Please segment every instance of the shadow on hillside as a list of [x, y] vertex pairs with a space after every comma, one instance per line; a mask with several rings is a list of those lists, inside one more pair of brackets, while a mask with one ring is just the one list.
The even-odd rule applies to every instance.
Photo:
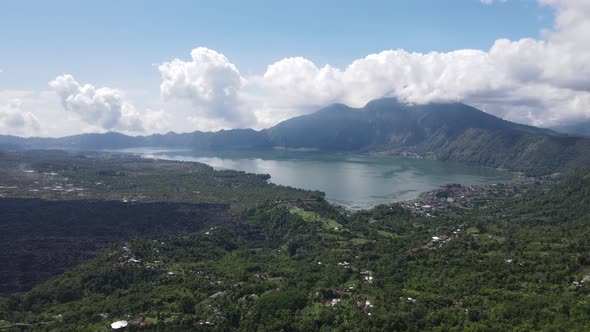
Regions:
[[53, 276], [61, 273], [94, 256], [98, 252], [112, 243], [135, 237], [150, 238], [160, 238], [191, 233], [213, 224], [222, 225], [231, 230], [247, 237], [249, 235], [238, 219], [231, 215], [228, 204], [128, 203], [114, 201], [51, 201], [36, 199], [0, 199], [0, 268], [0, 294], [26, 291]]

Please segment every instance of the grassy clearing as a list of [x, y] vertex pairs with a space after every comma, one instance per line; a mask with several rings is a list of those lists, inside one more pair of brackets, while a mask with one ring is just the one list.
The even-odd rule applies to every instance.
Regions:
[[368, 242], [370, 240], [363, 238], [354, 238], [350, 240], [351, 243], [356, 244], [364, 244]]
[[380, 230], [378, 230], [377, 233], [382, 236], [392, 238], [394, 238], [399, 237], [395, 234], [387, 231]]
[[329, 230], [335, 230], [342, 231], [342, 225], [333, 219], [323, 218], [316, 213], [311, 211], [306, 211], [295, 207], [290, 209], [291, 213], [297, 214], [302, 217], [305, 221], [310, 222], [314, 222], [321, 223], [324, 229]]

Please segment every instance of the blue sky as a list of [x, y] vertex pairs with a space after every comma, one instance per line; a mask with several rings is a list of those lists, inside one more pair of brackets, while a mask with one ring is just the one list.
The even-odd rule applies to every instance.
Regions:
[[130, 134], [203, 131], [236, 128], [265, 128], [292, 117], [307, 114], [332, 103], [343, 103], [359, 108], [374, 98], [395, 97], [406, 103], [463, 102], [510, 121], [540, 126], [552, 126], [590, 119], [590, 42], [590, 0], [482, 0], [266, 1], [138, 1], [0, 1], [0, 134], [48, 136], [60, 136], [86, 132], [118, 131]]
[[540, 30], [552, 25], [552, 9], [538, 5], [535, 0], [524, 0], [486, 5], [477, 0], [337, 1], [105, 1], [96, 2], [76, 1], [19, 1], [2, 1], [0, 5], [0, 37], [2, 41], [0, 89], [37, 89], [46, 87], [48, 81], [63, 73], [70, 73], [84, 81], [91, 81], [98, 85], [112, 85], [129, 89], [158, 84], [160, 75], [152, 65], [176, 58], [186, 58], [192, 48], [203, 46], [222, 52], [246, 75], [262, 73], [268, 64], [289, 56], [304, 56], [319, 65], [329, 64], [343, 68], [353, 60], [383, 50], [400, 48], [415, 52], [446, 51], [465, 48], [489, 49], [497, 38], [507, 38], [514, 40], [524, 37], [538, 37]]

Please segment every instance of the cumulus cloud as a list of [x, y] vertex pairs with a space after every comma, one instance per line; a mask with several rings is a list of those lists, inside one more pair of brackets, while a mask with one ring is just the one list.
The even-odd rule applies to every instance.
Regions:
[[30, 136], [39, 132], [40, 128], [40, 124], [38, 118], [33, 113], [22, 110], [22, 103], [20, 100], [16, 99], [5, 105], [0, 106], [0, 133], [5, 134]]
[[185, 61], [177, 59], [161, 64], [158, 68], [162, 77], [162, 82], [160, 88], [162, 97], [167, 101], [178, 99], [186, 100], [192, 103], [201, 117], [218, 119], [234, 126], [247, 126], [253, 124], [254, 120], [253, 115], [242, 108], [240, 92], [244, 80], [236, 67], [222, 54], [210, 49], [200, 47], [192, 50], [190, 61]]
[[100, 88], [96, 88], [90, 84], [80, 85], [72, 75], [61, 75], [48, 84], [59, 96], [64, 109], [78, 114], [88, 124], [95, 125], [108, 130], [118, 129], [136, 132], [144, 130], [138, 113], [135, 109], [133, 105], [125, 101], [120, 91], [106, 87]]
[[143, 112], [137, 111], [134, 105], [124, 99], [124, 95], [121, 91], [107, 87], [97, 88], [90, 84], [81, 84], [71, 75], [65, 74], [48, 83], [50, 87], [59, 97], [64, 109], [77, 115], [89, 126], [87, 131], [116, 130], [130, 133], [134, 133], [147, 131], [152, 132], [161, 132], [167, 130], [170, 124], [170, 116], [162, 110], [155, 111], [149, 109]]
[[[311, 112], [330, 103], [341, 102], [356, 107], [361, 107], [370, 100], [387, 96], [394, 96], [409, 103], [425, 103], [435, 101], [464, 100], [466, 96], [500, 88], [503, 80], [495, 74], [489, 56], [486, 52], [474, 50], [463, 50], [446, 53], [410, 53], [403, 50], [388, 50], [356, 60], [343, 70], [327, 65], [320, 68], [306, 58], [292, 58], [284, 59], [270, 65], [262, 76], [249, 79], [245, 89], [253, 97], [251, 104], [260, 122], [265, 125], [270, 125], [289, 117]], [[482, 75], [470, 75], [477, 71]]]

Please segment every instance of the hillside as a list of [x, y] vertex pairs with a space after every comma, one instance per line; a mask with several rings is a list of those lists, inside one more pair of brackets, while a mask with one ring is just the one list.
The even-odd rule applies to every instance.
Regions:
[[216, 132], [171, 133], [132, 137], [116, 133], [96, 134], [86, 134], [60, 138], [19, 138], [11, 136], [0, 136], [0, 145], [12, 147], [39, 148], [108, 149], [143, 147], [180, 147], [207, 150], [236, 149], [309, 148], [331, 151], [359, 153], [405, 155], [456, 161], [523, 172], [529, 175], [541, 175], [590, 164], [590, 139], [582, 137], [565, 135], [549, 130], [513, 123], [496, 117], [461, 103], [435, 103], [423, 105], [410, 105], [401, 103], [394, 99], [387, 98], [372, 101], [362, 108], [356, 109], [340, 104], [329, 106], [314, 113], [286, 120], [271, 128], [259, 131], [248, 129], [224, 130]]
[[238, 233], [245, 231], [236, 217], [241, 212], [270, 200], [294, 200], [321, 197], [322, 193], [283, 187], [268, 183], [268, 175], [247, 173], [227, 170], [217, 171], [205, 164], [144, 159], [139, 157], [90, 152], [79, 153], [34, 150], [21, 152], [0, 152], [0, 262], [0, 294], [27, 290], [50, 277], [63, 272], [94, 256], [112, 243], [136, 237], [161, 239], [165, 237], [191, 233], [213, 225], [221, 225]]

